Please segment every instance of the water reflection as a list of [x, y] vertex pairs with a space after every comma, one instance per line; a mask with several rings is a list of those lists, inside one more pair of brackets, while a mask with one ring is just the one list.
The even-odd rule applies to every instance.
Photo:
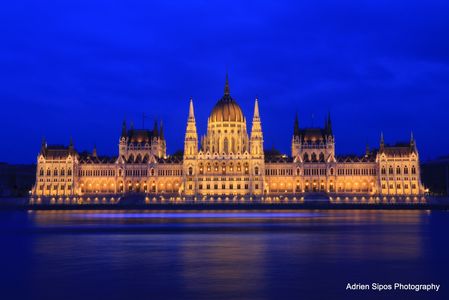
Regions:
[[[28, 238], [32, 262], [29, 266], [29, 281], [23, 283], [32, 294], [44, 295], [47, 299], [60, 297], [66, 299], [93, 298], [106, 293], [110, 299], [131, 299], [151, 295], [151, 299], [161, 298], [206, 299], [210, 298], [233, 299], [239, 298], [276, 299], [284, 295], [293, 296], [315, 293], [322, 287], [327, 287], [322, 292], [332, 295], [336, 292], [342, 293], [341, 285], [350, 280], [396, 279], [406, 277], [418, 279], [424, 274], [430, 274], [426, 259], [429, 255], [426, 243], [430, 213], [419, 211], [260, 211], [209, 212], [137, 211], [66, 211], [62, 212], [40, 211], [27, 213], [27, 225], [16, 232]], [[49, 282], [58, 283], [49, 289]], [[67, 290], [71, 290], [71, 296], [67, 298]], [[79, 288], [74, 289], [74, 282]]]

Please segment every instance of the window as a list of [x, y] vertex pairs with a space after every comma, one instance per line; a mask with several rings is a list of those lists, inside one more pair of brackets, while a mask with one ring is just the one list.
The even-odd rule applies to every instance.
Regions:
[[41, 167], [39, 175], [42, 176], [44, 175], [44, 169], [42, 168]]
[[194, 168], [190, 167], [188, 169], [188, 175], [193, 175], [193, 169]]
[[406, 165], [404, 169], [404, 174], [406, 174], [407, 176], [408, 172], [408, 168]]
[[311, 158], [312, 162], [316, 162], [317, 161], [317, 157], [315, 153], [312, 153]]
[[259, 175], [259, 167], [256, 166], [255, 169], [255, 175]]
[[322, 162], [324, 162], [325, 158], [324, 159], [324, 154], [322, 153], [320, 153], [319, 157], [319, 161]]
[[309, 160], [309, 157], [307, 153], [305, 153], [303, 157], [303, 161], [306, 162], [310, 161]]
[[50, 176], [51, 174], [51, 173], [50, 169], [47, 169], [47, 176]]
[[382, 166], [381, 173], [383, 175], [387, 174], [386, 173], [386, 169], [383, 167]]
[[330, 170], [330, 175], [334, 175], [334, 170], [332, 167]]
[[414, 176], [416, 174], [416, 170], [415, 166], [412, 166], [412, 167], [411, 171]]
[[67, 171], [67, 175], [70, 176], [72, 175], [72, 170], [69, 168]]
[[390, 166], [389, 169], [389, 174], [393, 174], [393, 167]]
[[401, 174], [401, 168], [398, 166], [397, 165], [396, 174]]
[[55, 169], [53, 174], [54, 176], [58, 176], [58, 171], [59, 170]]

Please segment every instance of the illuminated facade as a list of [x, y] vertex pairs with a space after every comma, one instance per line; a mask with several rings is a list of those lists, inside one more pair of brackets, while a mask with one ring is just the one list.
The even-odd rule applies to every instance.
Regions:
[[170, 195], [190, 198], [251, 196], [260, 198], [275, 195], [292, 195], [325, 194], [332, 197], [363, 196], [414, 196], [423, 195], [424, 191], [420, 178], [419, 157], [413, 135], [408, 143], [389, 146], [385, 144], [382, 135], [378, 151], [368, 151], [362, 156], [337, 156], [330, 114], [326, 119], [322, 128], [300, 128], [297, 116], [294, 122], [291, 156], [264, 151], [262, 123], [257, 98], [255, 102], [250, 134], [248, 136], [247, 121], [239, 105], [231, 96], [227, 77], [224, 93], [209, 115], [206, 134], [200, 138], [197, 132], [193, 101], [190, 99], [183, 156], [167, 155], [163, 126], [155, 124], [153, 130], [128, 128], [124, 121], [119, 143], [118, 157], [104, 157], [97, 154], [95, 148], [92, 153], [78, 153], [71, 142], [69, 146], [48, 146], [44, 141], [37, 159], [36, 183], [32, 191], [33, 196], [73, 196], [138, 194], [153, 195]]

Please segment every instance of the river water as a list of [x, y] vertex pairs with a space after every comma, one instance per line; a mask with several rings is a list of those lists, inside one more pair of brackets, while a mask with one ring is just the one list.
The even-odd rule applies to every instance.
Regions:
[[[449, 299], [449, 213], [425, 211], [385, 211], [353, 210], [341, 211], [319, 210], [305, 211], [202, 211], [198, 212], [158, 211], [70, 211], [0, 212], [1, 263], [0, 283], [1, 299], [269, 299]], [[346, 291], [347, 283], [373, 284], [371, 283], [392, 284], [396, 282], [418, 284], [440, 284], [440, 291]]]

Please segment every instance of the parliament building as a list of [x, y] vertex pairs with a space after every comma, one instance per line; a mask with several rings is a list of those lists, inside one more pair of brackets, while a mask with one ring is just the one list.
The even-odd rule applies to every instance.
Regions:
[[118, 141], [118, 155], [114, 157], [100, 156], [95, 149], [90, 153], [76, 151], [72, 142], [67, 146], [52, 146], [43, 141], [37, 160], [36, 182], [32, 190], [31, 202], [72, 203], [116, 201], [126, 195], [144, 195], [147, 202], [169, 199], [179, 201], [202, 201], [260, 199], [268, 201], [283, 199], [301, 201], [308, 195], [322, 195], [334, 201], [365, 201], [369, 202], [390, 201], [423, 201], [424, 190], [420, 178], [419, 154], [412, 135], [409, 142], [388, 146], [381, 135], [379, 148], [359, 156], [338, 156], [335, 152], [335, 142], [330, 114], [326, 118], [323, 127], [303, 128], [299, 126], [298, 117], [295, 118], [291, 140], [291, 155], [284, 155], [271, 151], [264, 151], [264, 140], [261, 114], [259, 110], [258, 99], [255, 100], [250, 132], [247, 127], [247, 120], [239, 105], [231, 95], [227, 77], [224, 93], [213, 108], [208, 119], [206, 135], [198, 137], [193, 100], [190, 99], [183, 151], [182, 155], [168, 155], [163, 125], [155, 123], [153, 130], [138, 129], [123, 122], [122, 131]]

